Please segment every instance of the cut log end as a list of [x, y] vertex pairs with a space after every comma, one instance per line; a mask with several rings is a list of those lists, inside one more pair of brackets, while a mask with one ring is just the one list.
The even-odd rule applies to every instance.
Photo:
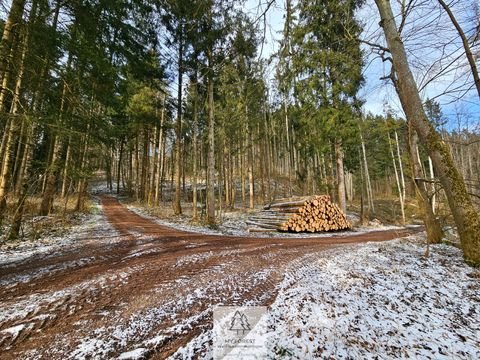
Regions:
[[316, 232], [337, 231], [351, 229], [352, 225], [348, 220], [337, 204], [333, 203], [328, 195], [318, 195], [312, 197], [287, 201], [283, 201], [274, 204], [270, 204], [264, 208], [265, 210], [255, 217], [246, 222], [266, 231], [298, 232], [308, 232], [312, 233]]

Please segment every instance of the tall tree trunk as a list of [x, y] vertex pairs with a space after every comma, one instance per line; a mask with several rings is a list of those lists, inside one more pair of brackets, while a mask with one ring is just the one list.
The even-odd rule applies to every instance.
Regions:
[[19, 190], [18, 199], [15, 210], [8, 238], [10, 240], [18, 239], [20, 231], [24, 213], [26, 199], [28, 195], [28, 189], [30, 181], [29, 174], [34, 147], [33, 144], [36, 128], [35, 126], [31, 126], [27, 124], [27, 130], [25, 147], [24, 152], [24, 163], [22, 167], [22, 171], [19, 175], [20, 188]]
[[52, 154], [51, 159], [47, 165], [45, 176], [46, 181], [42, 199], [39, 210], [39, 216], [47, 216], [50, 212], [53, 201], [58, 168], [58, 160], [60, 153], [61, 147], [61, 141], [58, 135], [56, 133], [53, 137], [52, 142], [53, 150]]
[[[399, 166], [399, 172], [402, 190], [403, 207], [405, 207], [406, 191], [405, 178], [404, 174], [402, 158], [400, 149], [400, 145], [397, 131], [395, 129], [394, 136], [395, 134], [395, 139], [397, 155]], [[404, 218], [404, 224], [405, 222], [405, 213], [404, 209], [402, 214]]]
[[[26, 1], [24, 0], [13, 0], [11, 4], [10, 11], [4, 26], [3, 31], [2, 37], [0, 43], [0, 80], [4, 79], [6, 75], [10, 60], [9, 58], [11, 53], [15, 32], [15, 28], [18, 28], [19, 23], [21, 22]], [[3, 94], [3, 87], [1, 91]]]
[[5, 152], [6, 146], [10, 132], [10, 129], [12, 125], [12, 122], [7, 118], [5, 122], [5, 124], [3, 128], [2, 140], [0, 146], [0, 169], [2, 164], [5, 156]]
[[335, 184], [337, 183], [335, 175], [333, 155], [332, 154], [332, 145], [331, 143], [329, 147], [328, 160], [328, 165], [327, 163], [329, 173], [328, 190], [330, 196], [333, 201], [338, 202], [339, 202], [338, 197], [338, 191], [335, 191]]
[[[262, 202], [265, 200], [266, 196], [265, 179], [265, 175], [266, 171], [265, 170], [266, 166], [265, 165], [266, 155], [264, 152], [264, 148], [261, 140], [260, 143], [253, 149], [257, 151], [256, 152], [256, 154], [254, 151], [254, 158], [260, 159], [258, 163], [260, 175], [261, 196]], [[258, 139], [262, 139], [260, 128], [260, 124], [258, 122], [257, 125], [257, 137]]]
[[432, 181], [431, 186], [432, 195], [432, 199], [431, 200], [433, 213], [435, 213], [436, 205], [436, 187], [434, 181], [434, 172], [433, 163], [430, 157], [428, 157], [429, 169], [430, 181]]
[[22, 170], [22, 166], [24, 157], [24, 151], [26, 140], [27, 123], [24, 119], [21, 122], [21, 127], [18, 138], [15, 153], [15, 159], [13, 168], [12, 173], [12, 179], [11, 181], [13, 193], [17, 194], [19, 191], [19, 187], [17, 186], [19, 183], [19, 174]]
[[[15, 85], [10, 112], [12, 116], [8, 118], [6, 127], [8, 132], [5, 134], [6, 140], [3, 150], [5, 154], [0, 154], [0, 165], [1, 163], [0, 172], [0, 214], [3, 214], [6, 207], [6, 199], [10, 177], [10, 173], [11, 161], [17, 136], [18, 124], [18, 120], [15, 116], [18, 112], [20, 97], [20, 93], [24, 74], [26, 53], [28, 49], [29, 36], [28, 30], [24, 37], [21, 59], [19, 65], [19, 69]], [[4, 109], [4, 99], [0, 100], [0, 114]], [[10, 76], [9, 74], [5, 74], [6, 78]], [[6, 91], [6, 89], [2, 89], [2, 93]]]
[[336, 165], [337, 185], [337, 189], [338, 199], [339, 205], [343, 212], [346, 213], [346, 200], [345, 185], [345, 181], [343, 161], [343, 153], [342, 142], [340, 139], [336, 139], [334, 143], [335, 151]]
[[[401, 211], [402, 217], [402, 224], [405, 224], [405, 220], [404, 192], [402, 186], [402, 182], [400, 176], [398, 168], [397, 170], [396, 160], [392, 143], [392, 138], [391, 140], [390, 134], [388, 134], [388, 138], [389, 146], [393, 164], [398, 193]], [[398, 140], [398, 135], [396, 138], [397, 142]], [[403, 169], [402, 171], [402, 176], [403, 174]], [[400, 162], [400, 157], [399, 160]]]
[[193, 221], [198, 221], [197, 194], [197, 180], [198, 182], [197, 166], [198, 158], [197, 160], [198, 143], [197, 145], [198, 139], [197, 133], [198, 129], [198, 99], [197, 74], [195, 71], [195, 75], [193, 87], [193, 130], [192, 128], [193, 136], [193, 143], [192, 156], [193, 168], [192, 201], [193, 212], [192, 215]]
[[18, 156], [17, 160], [19, 164], [18, 169], [16, 175], [15, 186], [14, 186], [17, 197], [21, 192], [22, 188], [22, 183], [24, 176], [27, 163], [27, 157], [28, 143], [33, 140], [29, 138], [30, 126], [32, 126], [25, 121], [23, 123], [24, 129], [24, 133], [20, 141], [23, 146], [23, 150], [21, 154], [16, 156]]
[[252, 209], [254, 208], [254, 168], [253, 161], [254, 163], [253, 156], [253, 144], [251, 131], [248, 119], [248, 108], [246, 104], [245, 109], [245, 113], [246, 119], [245, 119], [247, 139], [247, 165], [248, 171], [249, 193], [249, 208]]
[[[271, 190], [271, 170], [273, 166], [272, 164], [270, 148], [270, 140], [274, 134], [269, 133], [269, 115], [268, 108], [264, 108], [264, 128], [265, 134], [263, 142], [264, 151], [265, 155], [265, 167], [267, 182], [267, 200], [268, 202], [272, 201]], [[268, 106], [268, 97], [264, 99], [265, 102], [264, 107]]]
[[108, 155], [105, 156], [106, 165], [107, 169], [107, 186], [110, 192], [114, 191], [113, 190], [113, 182], [115, 179], [116, 160], [116, 150], [112, 148], [108, 150]]
[[[215, 194], [214, 190], [215, 178], [215, 146], [214, 148], [215, 130], [214, 105], [214, 93], [213, 74], [209, 74], [207, 94], [208, 92], [208, 149], [207, 172], [207, 223], [212, 225], [215, 224]], [[213, 72], [213, 63], [211, 50], [209, 50], [209, 60], [208, 64], [210, 72]]]
[[151, 176], [148, 197], [148, 205], [151, 206], [155, 205], [154, 200], [155, 190], [155, 186], [158, 168], [158, 164], [156, 160], [157, 156], [157, 152], [159, 149], [159, 145], [161, 129], [159, 125], [159, 122], [157, 110], [156, 111], [156, 125], [154, 129], [155, 133], [153, 146], [151, 166]]
[[147, 196], [148, 190], [148, 179], [149, 161], [150, 139], [150, 125], [144, 125], [143, 130], [143, 135], [142, 158], [141, 162], [140, 185], [140, 194], [139, 196], [142, 201], [145, 201]]
[[159, 168], [158, 173], [156, 178], [155, 189], [155, 196], [154, 205], [158, 207], [159, 201], [159, 195], [161, 191], [162, 182], [164, 169], [163, 162], [165, 150], [163, 135], [164, 135], [164, 122], [165, 104], [166, 96], [167, 95], [163, 94], [162, 109], [161, 111], [160, 122], [159, 144], [157, 156], [157, 163]]
[[122, 163], [124, 148], [124, 141], [123, 137], [120, 141], [120, 145], [118, 162], [117, 167], [117, 187], [116, 191], [117, 195], [120, 193], [120, 187], [121, 175]]
[[182, 163], [181, 159], [182, 143], [182, 97], [183, 75], [183, 33], [182, 25], [180, 25], [179, 45], [178, 56], [178, 84], [177, 107], [177, 117], [175, 129], [176, 138], [175, 149], [175, 197], [173, 206], [175, 215], [179, 215], [182, 213], [181, 202], [181, 167]]
[[287, 96], [285, 96], [284, 103], [285, 122], [286, 142], [286, 147], [288, 159], [288, 176], [289, 196], [292, 196], [292, 192], [293, 186], [292, 182], [293, 180], [292, 172], [294, 159], [293, 158], [293, 153], [291, 145], [289, 130], [290, 124], [289, 126], [288, 109]]
[[63, 172], [62, 181], [61, 198], [65, 198], [69, 190], [70, 182], [68, 170], [70, 166], [71, 150], [71, 136], [69, 136], [67, 143], [67, 148], [65, 158], [65, 162]]
[[369, 173], [368, 164], [365, 145], [363, 134], [360, 132], [361, 143], [362, 153], [363, 169], [364, 173], [364, 177], [366, 192], [367, 202], [369, 211], [374, 212], [373, 194], [370, 177]]
[[388, 0], [375, 0], [381, 18], [381, 22], [392, 58], [394, 69], [397, 75], [397, 91], [407, 118], [412, 124], [432, 160], [440, 181], [445, 191], [449, 205], [455, 221], [466, 261], [475, 264], [480, 264], [480, 216], [475, 209], [467, 192], [465, 184], [453, 162], [447, 147], [442, 141], [440, 136], [426, 117], [415, 80], [409, 66], [405, 49], [397, 30], [393, 13]]
[[366, 211], [365, 206], [365, 201], [364, 201], [367, 187], [365, 173], [365, 163], [361, 161], [360, 166], [361, 183], [360, 214], [360, 223], [364, 226], [368, 224], [369, 215], [370, 209], [368, 206]]
[[440, 224], [435, 216], [428, 192], [427, 192], [425, 183], [420, 182], [423, 176], [419, 161], [418, 150], [418, 138], [409, 124], [408, 129], [408, 133], [409, 139], [408, 139], [410, 158], [412, 169], [413, 180], [415, 187], [416, 194], [420, 209], [422, 209], [423, 219], [427, 234], [427, 240], [428, 244], [434, 244], [440, 242], [443, 234], [442, 229]]
[[241, 187], [242, 202], [245, 206], [246, 196], [246, 192], [245, 183], [246, 179], [245, 168], [245, 149], [243, 136], [240, 141], [241, 143], [240, 147], [241, 151], [239, 155], [240, 159], [240, 167]]
[[[48, 162], [45, 174], [45, 186], [42, 199], [39, 210], [39, 215], [44, 216], [48, 215], [52, 206], [55, 189], [55, 185], [58, 168], [58, 160], [62, 146], [62, 143], [60, 137], [55, 130], [52, 135], [52, 155]], [[65, 108], [67, 85], [65, 81], [64, 84], [61, 96], [61, 101], [59, 113], [58, 124], [61, 125], [63, 121], [63, 116]], [[70, 63], [71, 59], [71, 56], [68, 62]], [[67, 69], [70, 67], [68, 64]]]
[[133, 185], [134, 169], [133, 152], [130, 146], [129, 145], [128, 154], [128, 164], [127, 179], [126, 184], [127, 182], [127, 190], [130, 196], [133, 194]]
[[141, 182], [140, 179], [140, 169], [139, 148], [139, 135], [137, 134], [135, 138], [134, 157], [135, 166], [134, 164], [135, 180], [135, 196], [137, 201], [139, 200], [139, 196], [140, 190], [139, 192]]
[[[160, 163], [160, 170], [161, 170], [159, 174], [160, 175], [159, 180], [159, 199], [163, 200], [165, 206], [165, 198], [163, 190], [163, 185], [165, 181], [168, 172], [167, 155], [167, 143], [165, 139], [162, 142], [162, 149]], [[164, 131], [164, 137], [163, 135], [164, 139], [166, 135]]]
[[15, 141], [15, 128], [12, 129], [13, 125], [12, 123], [9, 128], [9, 131], [5, 147], [5, 154], [4, 156], [0, 174], [0, 220], [3, 215], [6, 208], [6, 204], [8, 187], [11, 161], [11, 157]]
[[227, 146], [226, 136], [224, 135], [222, 140], [223, 144], [223, 167], [222, 165], [223, 173], [223, 182], [225, 201], [225, 208], [227, 208], [230, 204], [230, 198], [229, 177], [229, 169], [230, 163], [229, 165], [228, 157], [230, 150], [228, 144]]
[[84, 136], [84, 140], [82, 145], [80, 162], [79, 171], [81, 175], [79, 182], [77, 186], [77, 200], [75, 208], [75, 211], [83, 211], [84, 207], [84, 200], [86, 189], [88, 184], [87, 179], [84, 173], [85, 171], [86, 165], [88, 161], [87, 155], [89, 143], [89, 138], [90, 124], [88, 124], [86, 133]]
[[232, 152], [230, 152], [229, 155], [230, 171], [229, 175], [230, 183], [229, 181], [230, 193], [230, 208], [234, 210], [235, 204], [236, 188], [234, 172], [234, 159], [232, 155]]

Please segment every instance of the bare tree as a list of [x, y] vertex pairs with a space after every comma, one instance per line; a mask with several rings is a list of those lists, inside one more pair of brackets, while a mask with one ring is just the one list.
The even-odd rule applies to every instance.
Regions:
[[471, 49], [469, 43], [468, 39], [462, 28], [454, 15], [449, 5], [443, 0], [438, 0], [439, 3], [448, 15], [452, 23], [457, 31], [460, 38], [461, 38], [462, 42], [465, 52], [474, 80], [475, 84], [479, 97], [480, 97], [480, 79], [478, 71], [474, 57]]
[[473, 206], [464, 182], [453, 162], [450, 152], [426, 116], [416, 83], [409, 65], [406, 51], [396, 24], [392, 9], [388, 0], [375, 0], [381, 19], [381, 23], [392, 59], [394, 72], [396, 75], [397, 91], [407, 118], [417, 133], [421, 142], [423, 143], [437, 170], [439, 179], [445, 191], [449, 205], [455, 221], [464, 253], [465, 260], [474, 264], [480, 264], [480, 217]]

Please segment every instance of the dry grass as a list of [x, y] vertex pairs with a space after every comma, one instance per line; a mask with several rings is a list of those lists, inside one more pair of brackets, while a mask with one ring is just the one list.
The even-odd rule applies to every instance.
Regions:
[[[20, 237], [17, 241], [9, 242], [9, 247], [21, 241], [35, 241], [47, 236], [59, 236], [67, 232], [72, 226], [82, 222], [82, 215], [90, 212], [92, 208], [92, 204], [90, 200], [86, 199], [83, 213], [75, 210], [76, 202], [76, 197], [71, 197], [64, 199], [55, 199], [51, 213], [47, 216], [38, 216], [38, 211], [41, 201], [41, 197], [29, 197], [25, 203], [25, 207], [22, 226], [20, 230]], [[0, 244], [5, 243], [5, 238], [8, 234], [10, 225], [17, 207], [18, 198], [10, 197], [7, 203], [7, 208], [3, 224], [0, 224]]]
[[[377, 219], [384, 224], [401, 225], [402, 219], [400, 203], [398, 198], [382, 198], [374, 200], [375, 211], [370, 214], [370, 219]], [[416, 201], [411, 199], [407, 199], [405, 209], [406, 224], [414, 224], [423, 222], [421, 211]], [[452, 220], [448, 210], [448, 206], [443, 203], [439, 203], [437, 210], [437, 214], [442, 224], [451, 224]], [[360, 214], [360, 203], [356, 201], [348, 206], [348, 210]]]

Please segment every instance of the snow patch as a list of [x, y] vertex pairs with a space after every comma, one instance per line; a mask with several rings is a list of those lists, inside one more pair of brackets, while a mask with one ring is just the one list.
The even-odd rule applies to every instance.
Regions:
[[[278, 296], [267, 313], [266, 358], [313, 359], [322, 358], [367, 359], [408, 358], [431, 359], [480, 359], [480, 278], [477, 271], [464, 264], [460, 250], [446, 245], [432, 245], [430, 258], [424, 258], [425, 246], [424, 234], [384, 243], [373, 243], [344, 247], [308, 255], [292, 262], [279, 288]], [[207, 329], [175, 352], [169, 359], [183, 359], [195, 357], [202, 359], [212, 359], [212, 331]], [[268, 269], [263, 273], [245, 275], [252, 281], [252, 285], [268, 276]], [[233, 277], [223, 283], [226, 288], [237, 280]], [[240, 299], [242, 291], [240, 287], [238, 294]], [[259, 304], [258, 299], [250, 304]]]
[[9, 334], [15, 339], [25, 327], [25, 324], [21, 324], [19, 325], [5, 329], [0, 332], [4, 333], [8, 333]]
[[148, 350], [145, 348], [137, 348], [137, 349], [127, 352], [121, 354], [118, 358], [118, 360], [132, 360], [143, 359]]
[[412, 238], [381, 244], [368, 244], [347, 252], [343, 249], [330, 251], [313, 262], [294, 269], [282, 284], [280, 292], [270, 311], [269, 356], [273, 358], [283, 355], [292, 358], [350, 358], [401, 357], [448, 359], [454, 358], [467, 359], [480, 357], [480, 282], [470, 277], [472, 269], [464, 264], [458, 249], [441, 245], [432, 246], [432, 256], [427, 259], [423, 258], [424, 247]]
[[[261, 237], [270, 238], [311, 238], [334, 237], [340, 237], [356, 235], [370, 232], [373, 230], [377, 231], [396, 230], [404, 229], [404, 227], [389, 225], [374, 224], [376, 226], [364, 227], [357, 227], [353, 230], [337, 232], [303, 233], [271, 232], [249, 232], [246, 222], [253, 213], [237, 212], [232, 212], [224, 213], [221, 217], [217, 228], [213, 229], [201, 224], [193, 224], [190, 217], [182, 216], [170, 219], [161, 219], [155, 216], [152, 216], [148, 209], [139, 205], [131, 204], [123, 204], [129, 210], [138, 215], [148, 219], [160, 225], [183, 231], [196, 233], [205, 235], [253, 237], [257, 238]], [[418, 225], [411, 225], [412, 229]]]
[[68, 233], [61, 236], [46, 237], [32, 242], [26, 241], [11, 249], [0, 248], [0, 266], [5, 267], [10, 267], [14, 266], [21, 261], [26, 261], [33, 257], [45, 257], [53, 254], [58, 255], [58, 253], [83, 245], [87, 241], [101, 241], [108, 244], [118, 242], [120, 239], [118, 232], [108, 222], [103, 214], [103, 208], [98, 198], [93, 198], [93, 208], [91, 214], [82, 215], [83, 218], [80, 225], [74, 226], [70, 229]]

